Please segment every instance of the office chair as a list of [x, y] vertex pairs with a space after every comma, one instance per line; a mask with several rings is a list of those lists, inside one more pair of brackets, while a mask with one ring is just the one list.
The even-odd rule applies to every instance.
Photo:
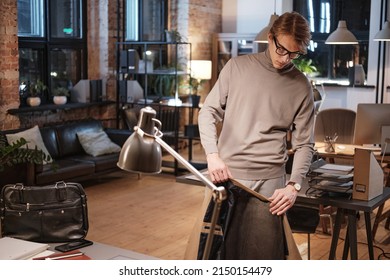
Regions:
[[320, 220], [319, 208], [307, 205], [295, 203], [286, 213], [286, 216], [289, 222], [291, 229], [293, 233], [306, 233], [308, 240], [308, 260], [310, 260], [310, 234], [315, 233]]
[[121, 112], [121, 118], [123, 119], [123, 123], [124, 127], [130, 129], [128, 130], [133, 130], [134, 126], [135, 126], [138, 124], [138, 120], [140, 112], [140, 108], [128, 106], [129, 105], [126, 105], [122, 107]]
[[329, 109], [326, 109], [319, 111], [316, 117], [314, 130], [315, 140], [317, 142], [323, 142], [326, 136], [333, 136], [337, 132], [338, 137], [336, 142], [344, 144], [353, 144], [354, 132], [355, 126], [356, 112], [352, 110], [343, 108], [333, 108]]

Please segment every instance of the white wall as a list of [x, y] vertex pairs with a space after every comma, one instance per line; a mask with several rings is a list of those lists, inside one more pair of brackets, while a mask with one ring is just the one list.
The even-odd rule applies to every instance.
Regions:
[[273, 1], [271, 0], [222, 0], [222, 33], [258, 33], [263, 28], [268, 25], [270, 17], [274, 12], [279, 15], [286, 11], [290, 11], [292, 8], [292, 0], [286, 0], [282, 1], [278, 0]]

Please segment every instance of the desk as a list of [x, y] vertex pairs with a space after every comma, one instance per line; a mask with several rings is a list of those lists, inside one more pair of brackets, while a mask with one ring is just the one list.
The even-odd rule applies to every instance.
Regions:
[[370, 213], [375, 209], [386, 202], [390, 197], [390, 188], [384, 188], [383, 194], [380, 195], [368, 201], [350, 199], [339, 197], [327, 197], [329, 196], [317, 197], [306, 195], [308, 187], [307, 183], [302, 187], [302, 191], [299, 193], [296, 201], [301, 203], [315, 205], [327, 205], [337, 207], [336, 219], [335, 220], [334, 231], [332, 234], [331, 249], [330, 247], [329, 259], [334, 260], [337, 247], [337, 243], [340, 232], [343, 214], [347, 214], [348, 218], [347, 234], [343, 254], [343, 259], [347, 259], [348, 255], [348, 248], [350, 251], [350, 259], [357, 259], [357, 225], [356, 227], [357, 214], [360, 210], [364, 212], [365, 223], [369, 255], [370, 259], [374, 259], [373, 246], [373, 240], [371, 226]]
[[[345, 144], [335, 144], [335, 152], [326, 152], [325, 149], [325, 143], [323, 142], [315, 142], [315, 150], [318, 152], [319, 156], [330, 158], [348, 159], [350, 160], [354, 158], [355, 150], [355, 148], [372, 150], [373, 154], [378, 161], [382, 161], [381, 150], [379, 147], [371, 147], [359, 145]], [[389, 163], [390, 161], [390, 156], [386, 156], [382, 159], [385, 163]]]
[[[337, 243], [339, 238], [343, 214], [347, 214], [348, 218], [347, 234], [343, 254], [343, 259], [347, 259], [348, 255], [348, 251], [350, 251], [350, 259], [357, 259], [357, 225], [356, 227], [357, 214], [360, 210], [364, 212], [367, 240], [370, 259], [374, 259], [373, 246], [373, 240], [371, 226], [370, 213], [375, 209], [386, 202], [390, 197], [390, 188], [384, 188], [383, 194], [368, 201], [359, 200], [340, 197], [330, 197], [328, 196], [318, 197], [306, 194], [309, 187], [308, 183], [305, 181], [297, 197], [296, 202], [304, 204], [315, 205], [327, 205], [337, 207], [336, 219], [335, 220], [334, 231], [332, 234], [331, 249], [330, 247], [329, 259], [334, 260], [337, 247]], [[202, 186], [204, 184], [191, 175], [183, 175], [176, 178], [177, 182]]]

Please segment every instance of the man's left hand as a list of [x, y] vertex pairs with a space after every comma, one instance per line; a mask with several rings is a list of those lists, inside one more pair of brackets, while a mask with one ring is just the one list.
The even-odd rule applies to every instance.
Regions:
[[268, 199], [271, 201], [270, 206], [270, 212], [274, 215], [281, 215], [285, 213], [288, 209], [292, 207], [295, 202], [298, 193], [293, 186], [289, 185], [285, 187], [280, 189], [276, 189], [272, 196]]

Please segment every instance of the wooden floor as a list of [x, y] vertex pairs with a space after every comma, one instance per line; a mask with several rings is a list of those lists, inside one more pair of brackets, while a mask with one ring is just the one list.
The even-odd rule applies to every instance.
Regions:
[[[171, 173], [163, 173], [159, 175], [149, 176], [144, 175], [139, 179], [136, 174], [119, 171], [106, 176], [83, 183], [88, 197], [88, 205], [90, 228], [87, 238], [92, 240], [149, 255], [162, 259], [175, 260], [183, 259], [187, 241], [199, 212], [204, 196], [204, 187], [194, 186], [175, 182], [175, 176]], [[323, 233], [319, 226], [316, 233], [310, 235], [311, 245], [311, 260], [323, 260], [328, 258], [331, 236]], [[375, 258], [386, 259], [380, 254], [387, 253], [387, 259], [390, 254], [390, 231], [385, 229], [383, 220], [379, 227], [374, 244], [374, 252]], [[368, 255], [363, 215], [358, 222], [358, 239], [359, 243], [358, 250], [359, 259], [368, 259]], [[307, 259], [307, 234], [293, 234], [302, 255], [303, 259]], [[340, 237], [336, 258], [341, 259], [344, 241]], [[341, 232], [340, 236], [345, 238], [345, 227]], [[390, 209], [390, 200], [386, 205], [386, 209]], [[375, 217], [375, 213], [371, 213], [372, 221]]]

